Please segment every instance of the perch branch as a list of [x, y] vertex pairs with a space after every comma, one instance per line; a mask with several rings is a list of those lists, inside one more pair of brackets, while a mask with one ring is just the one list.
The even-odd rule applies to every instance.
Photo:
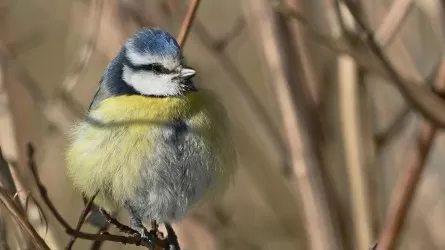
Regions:
[[[119, 242], [125, 244], [141, 245], [140, 237], [131, 236], [129, 237], [125, 236], [113, 235], [105, 232], [101, 235], [89, 233], [81, 232], [71, 227], [64, 218], [63, 218], [55, 207], [48, 195], [47, 191], [45, 187], [41, 181], [38, 174], [36, 170], [36, 166], [34, 158], [34, 149], [32, 145], [28, 143], [28, 163], [31, 170], [33, 176], [37, 185], [41, 196], [43, 200], [53, 215], [57, 220], [64, 228], [67, 233], [72, 236], [83, 239], [95, 241], [106, 241]], [[160, 244], [161, 247], [164, 247], [163, 242], [156, 241], [156, 244]]]
[[[97, 193], [91, 197], [86, 204], [79, 217], [79, 219], [75, 230], [79, 232], [82, 226], [85, 222], [87, 216], [90, 211], [93, 204], [93, 202], [98, 193]], [[72, 236], [67, 244], [65, 248], [66, 250], [70, 250], [74, 244], [77, 238], [78, 237]]]
[[106, 220], [108, 223], [113, 225], [122, 232], [129, 234], [138, 234], [138, 232], [129, 227], [125, 225], [124, 225], [107, 213], [105, 210], [101, 209], [100, 210], [100, 211], [104, 216]]

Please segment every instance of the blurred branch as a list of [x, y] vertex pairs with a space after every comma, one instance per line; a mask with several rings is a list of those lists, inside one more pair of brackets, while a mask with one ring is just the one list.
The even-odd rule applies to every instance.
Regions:
[[178, 43], [183, 48], [186, 41], [186, 40], [192, 26], [193, 20], [194, 22], [196, 12], [201, 1], [199, 0], [193, 0], [189, 1], [189, 7], [182, 23], [180, 31], [177, 39]]
[[408, 102], [423, 115], [432, 122], [441, 127], [445, 127], [445, 106], [443, 101], [436, 95], [424, 87], [424, 86], [413, 84], [405, 80], [398, 72], [378, 44], [371, 29], [368, 25], [358, 13], [357, 11], [357, 7], [353, 1], [349, 0], [345, 0], [345, 3], [361, 30], [365, 43], [381, 63], [391, 80], [396, 86]]
[[377, 30], [375, 35], [375, 39], [381, 47], [386, 47], [396, 36], [404, 21], [414, 6], [413, 0], [394, 0], [382, 23]]
[[[343, 39], [335, 39], [321, 34], [308, 26], [306, 20], [298, 13], [280, 3], [277, 9], [285, 14], [291, 16], [303, 24], [313, 38], [331, 50], [340, 54], [347, 54], [354, 58], [358, 64], [366, 70], [390, 80], [394, 83], [404, 97], [414, 109], [433, 122], [441, 128], [445, 128], [445, 107], [444, 102], [433, 93], [424, 87], [425, 84], [416, 82], [404, 76], [399, 75], [377, 44], [371, 31], [367, 26], [363, 26], [364, 22], [360, 21], [359, 25], [365, 33], [365, 45], [369, 45], [370, 50], [374, 55], [370, 54], [361, 46], [357, 47], [348, 45], [348, 42]], [[350, 11], [356, 19], [361, 17], [357, 15], [355, 8], [354, 11]], [[380, 61], [381, 65], [377, 64], [374, 58], [375, 56]], [[370, 40], [374, 41], [371, 44]]]
[[8, 49], [12, 57], [16, 57], [21, 54], [24, 53], [29, 50], [34, 48], [43, 42], [44, 38], [42, 31], [37, 31], [30, 34], [23, 38], [18, 39], [17, 41], [9, 42], [4, 46], [8, 48]]
[[383, 131], [375, 135], [375, 139], [377, 146], [378, 149], [381, 149], [385, 147], [395, 136], [401, 132], [402, 128], [405, 123], [404, 123], [407, 116], [410, 112], [410, 108], [406, 106], [404, 106], [400, 112], [396, 115], [394, 119], [388, 127]]
[[1, 208], [0, 211], [0, 250], [9, 250], [11, 249], [9, 245], [7, 240], [8, 236], [8, 232], [6, 228], [6, 222], [4, 217], [5, 215], [3, 208]]
[[239, 35], [241, 34], [245, 27], [245, 21], [243, 16], [239, 16], [235, 22], [235, 23], [227, 33], [221, 37], [217, 39], [215, 39], [214, 44], [214, 49], [217, 51], [222, 51], [226, 48], [230, 41], [231, 41]]
[[358, 75], [352, 72], [357, 72], [356, 64], [351, 58], [339, 57], [339, 90], [340, 122], [345, 158], [345, 167], [348, 175], [349, 189], [351, 193], [350, 199], [353, 219], [354, 229], [356, 240], [355, 244], [358, 249], [366, 249], [371, 242], [372, 236], [371, 229], [369, 195], [367, 188], [367, 182], [363, 171], [365, 170], [363, 164], [365, 163], [362, 158], [364, 145], [360, 123], [362, 116], [360, 112], [359, 91]]
[[[141, 241], [141, 238], [137, 235], [127, 236], [113, 235], [106, 232], [102, 232], [102, 234], [95, 234], [82, 232], [76, 229], [72, 228], [69, 224], [61, 215], [55, 207], [51, 200], [48, 196], [47, 191], [45, 187], [41, 181], [38, 174], [36, 170], [37, 169], [36, 164], [34, 158], [34, 149], [32, 145], [28, 143], [28, 164], [39, 190], [39, 192], [44, 202], [48, 207], [50, 211], [57, 220], [65, 229], [66, 233], [74, 237], [94, 241], [106, 241], [119, 242], [125, 244], [142, 245], [148, 248], [151, 246], [146, 241]], [[166, 239], [155, 238], [155, 242], [156, 246], [162, 249], [167, 245], [168, 245], [169, 239], [168, 235]], [[82, 224], [85, 218], [84, 217], [87, 213], [85, 208], [82, 214], [77, 227]]]
[[[372, 165], [374, 161], [372, 152], [363, 151], [366, 149], [372, 151], [372, 147], [373, 139], [370, 135], [370, 131], [363, 131], [362, 119], [369, 118], [368, 104], [367, 92], [364, 85], [364, 74], [366, 74], [360, 65], [349, 56], [342, 55], [338, 57], [338, 92], [340, 123], [340, 127], [346, 172], [349, 185], [350, 196], [349, 200], [353, 217], [352, 221], [354, 230], [354, 246], [358, 249], [365, 249], [372, 243], [371, 200], [368, 183], [371, 178], [365, 178], [369, 175], [366, 171], [370, 168], [375, 169]], [[341, 2], [336, 1], [336, 12], [341, 21], [343, 30], [343, 34], [347, 34], [352, 37], [356, 37], [357, 29], [354, 21], [344, 7]], [[361, 7], [358, 11], [364, 11]], [[378, 196], [372, 198], [378, 199]]]
[[[424, 121], [418, 128], [419, 133], [416, 148], [405, 157], [406, 161], [405, 167], [397, 181], [391, 198], [385, 225], [380, 235], [378, 243], [378, 250], [388, 250], [392, 249], [401, 230], [405, 221], [406, 216], [410, 208], [418, 184], [426, 162], [427, 158], [438, 128], [430, 122]], [[445, 92], [445, 62], [443, 62], [436, 77], [436, 87], [438, 91]]]
[[88, 25], [91, 29], [90, 33], [86, 42], [81, 48], [77, 54], [79, 57], [75, 60], [70, 69], [66, 75], [64, 80], [62, 84], [63, 91], [70, 93], [77, 83], [79, 79], [83, 74], [95, 48], [100, 31], [101, 22], [102, 18], [101, 17], [103, 6], [103, 0], [91, 0], [91, 11], [92, 15], [90, 25]]
[[38, 249], [45, 249], [50, 250], [50, 249], [43, 240], [37, 233], [29, 222], [26, 217], [20, 210], [5, 190], [4, 188], [0, 187], [0, 199], [3, 204], [10, 214], [12, 218], [28, 235], [32, 241]]
[[[296, 64], [290, 63], [293, 53], [284, 53], [288, 48], [283, 48], [283, 40], [290, 38], [282, 38], [277, 23], [275, 14], [269, 5], [267, 0], [251, 0], [245, 2], [246, 18], [254, 33], [258, 37], [259, 45], [263, 52], [272, 74], [275, 93], [280, 109], [290, 153], [294, 183], [300, 194], [307, 233], [310, 249], [341, 249], [336, 236], [332, 219], [329, 212], [326, 195], [320, 175], [320, 163], [313, 148], [315, 136], [310, 133], [309, 124], [315, 114], [311, 113], [308, 105], [315, 104], [309, 101], [310, 95], [305, 80], [300, 74], [302, 70], [299, 62], [295, 60]], [[295, 84], [299, 86], [298, 97], [294, 98], [291, 85]]]

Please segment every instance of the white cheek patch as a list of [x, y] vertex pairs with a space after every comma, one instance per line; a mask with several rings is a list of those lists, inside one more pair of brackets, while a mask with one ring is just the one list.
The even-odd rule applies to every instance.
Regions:
[[132, 48], [127, 46], [127, 48], [126, 55], [131, 63], [135, 65], [146, 65], [154, 63], [159, 63], [161, 64], [168, 69], [172, 70], [179, 66], [181, 62], [177, 59], [172, 57], [167, 56], [151, 55], [147, 55], [138, 53]]
[[125, 65], [123, 69], [123, 80], [137, 91], [145, 95], [171, 96], [179, 95], [181, 91], [179, 84], [171, 81], [171, 76], [167, 75], [157, 75], [151, 72], [143, 71], [135, 71], [129, 67]]

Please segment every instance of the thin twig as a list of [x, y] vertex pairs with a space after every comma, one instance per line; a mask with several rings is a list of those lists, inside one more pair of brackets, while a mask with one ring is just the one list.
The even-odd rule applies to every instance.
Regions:
[[186, 40], [192, 26], [193, 20], [194, 22], [196, 12], [201, 1], [199, 0], [192, 0], [189, 4], [189, 6], [185, 17], [182, 23], [180, 31], [177, 39], [178, 43], [181, 47], [184, 47]]
[[[28, 163], [30, 167], [31, 171], [39, 190], [41, 196], [43, 200], [48, 207], [51, 212], [58, 221], [64, 228], [67, 233], [72, 236], [83, 239], [94, 241], [106, 241], [119, 242], [125, 244], [143, 245], [147, 247], [151, 247], [145, 241], [141, 241], [141, 239], [139, 235], [126, 236], [114, 235], [104, 232], [101, 234], [96, 234], [81, 232], [71, 227], [61, 215], [55, 207], [51, 200], [48, 196], [47, 191], [45, 187], [41, 181], [38, 174], [36, 170], [36, 164], [34, 158], [34, 150], [33, 146], [29, 142], [28, 147]], [[155, 245], [162, 248], [165, 244], [165, 240], [159, 239], [155, 239]]]
[[[90, 250], [100, 250], [104, 242], [102, 241], [94, 241], [92, 245], [91, 246]], [[97, 234], [101, 235], [102, 234], [106, 233], [108, 229], [109, 225], [110, 224], [107, 224], [101, 228], [99, 228]]]
[[15, 222], [21, 226], [21, 227], [28, 235], [37, 248], [50, 250], [50, 249], [45, 242], [39, 235], [32, 226], [29, 222], [26, 217], [21, 211], [6, 191], [6, 190], [0, 187], [0, 200], [9, 212], [12, 218]]
[[113, 225], [119, 230], [122, 232], [132, 235], [133, 234], [137, 234], [139, 233], [135, 230], [134, 230], [128, 226], [125, 225], [121, 223], [106, 212], [105, 210], [101, 209], [100, 208], [100, 212], [104, 215], [105, 219], [108, 223]]
[[[407, 161], [406, 166], [397, 181], [390, 202], [386, 223], [380, 235], [377, 250], [388, 250], [392, 249], [403, 226], [421, 176], [431, 147], [438, 128], [428, 121], [424, 121], [418, 126], [419, 134], [416, 148], [406, 157]], [[445, 92], [445, 61], [441, 66], [436, 79], [436, 86], [437, 91]]]
[[[90, 211], [93, 204], [93, 202], [98, 193], [97, 191], [95, 195], [94, 195], [90, 198], [82, 211], [80, 216], [79, 217], [78, 222], [75, 229], [76, 231], [80, 231], [80, 230], [82, 226], [85, 222], [87, 215]], [[70, 250], [74, 244], [77, 238], [78, 237], [72, 236], [65, 248], [66, 250]]]
[[[310, 33], [311, 37], [322, 45], [336, 53], [342, 54], [346, 54], [354, 58], [361, 67], [386, 79], [391, 80], [399, 90], [409, 104], [417, 111], [441, 128], [445, 128], [445, 107], [444, 103], [439, 97], [423, 86], [424, 84], [406, 77], [402, 77], [399, 73], [394, 74], [394, 68], [388, 59], [377, 45], [373, 38], [372, 32], [365, 26], [367, 31], [365, 34], [366, 40], [373, 40], [374, 45], [369, 46], [379, 60], [382, 65], [375, 65], [373, 57], [369, 57], [363, 50], [353, 50], [343, 39], [334, 39], [320, 33], [309, 26], [303, 16], [289, 8], [281, 4], [277, 9], [290, 16], [305, 26], [306, 30]], [[362, 18], [355, 13], [355, 18]], [[378, 53], [375, 53], [376, 45]], [[381, 61], [383, 57], [384, 62]]]
[[384, 68], [391, 80], [410, 104], [429, 120], [438, 126], [445, 127], [445, 106], [443, 100], [423, 86], [411, 83], [407, 81], [401, 76], [382, 49], [376, 42], [373, 32], [369, 26], [356, 11], [357, 7], [354, 2], [350, 0], [346, 0], [345, 3], [361, 30], [364, 41], [371, 51], [376, 57]]
[[[315, 106], [310, 94], [300, 60], [296, 51], [288, 52], [292, 47], [283, 45], [285, 40], [290, 40], [288, 33], [280, 29], [279, 20], [268, 4], [268, 0], [251, 0], [245, 2], [246, 19], [253, 34], [257, 35], [255, 40], [258, 41], [258, 46], [262, 51], [273, 76], [273, 87], [279, 107], [289, 150], [290, 162], [293, 170], [292, 174], [295, 190], [299, 190], [299, 196], [303, 209], [303, 216], [309, 242], [310, 249], [340, 249], [333, 219], [329, 212], [325, 187], [320, 174], [320, 161], [317, 150], [314, 146], [318, 135], [313, 134], [314, 129], [309, 128], [313, 125], [318, 125], [314, 122], [316, 114], [310, 112]], [[297, 94], [293, 89], [298, 88]]]
[[381, 47], [386, 47], [396, 36], [404, 21], [414, 6], [413, 0], [397, 0], [393, 2], [382, 23], [377, 30], [375, 36], [376, 41], [380, 44]]

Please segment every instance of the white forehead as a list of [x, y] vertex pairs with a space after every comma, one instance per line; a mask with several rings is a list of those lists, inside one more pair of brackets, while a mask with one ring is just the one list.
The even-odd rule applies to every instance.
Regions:
[[126, 55], [128, 60], [133, 64], [138, 66], [139, 65], [146, 65], [154, 63], [159, 63], [161, 64], [168, 69], [172, 70], [180, 66], [180, 59], [172, 56], [170, 55], [158, 55], [150, 53], [142, 53], [137, 51], [131, 44], [127, 44], [126, 49]]

